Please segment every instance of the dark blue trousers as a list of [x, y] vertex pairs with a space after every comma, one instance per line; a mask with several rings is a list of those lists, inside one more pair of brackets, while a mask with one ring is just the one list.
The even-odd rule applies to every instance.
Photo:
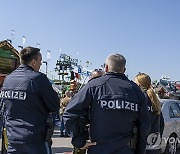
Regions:
[[51, 150], [46, 142], [40, 142], [42, 143], [27, 144], [28, 143], [24, 144], [18, 144], [10, 143], [8, 144], [8, 148], [7, 153], [10, 154], [51, 154], [50, 152]]

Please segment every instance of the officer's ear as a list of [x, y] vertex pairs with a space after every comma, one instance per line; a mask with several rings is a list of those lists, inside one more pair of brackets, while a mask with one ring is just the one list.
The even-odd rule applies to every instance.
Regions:
[[124, 68], [123, 73], [125, 73], [126, 69], [127, 68]]
[[107, 64], [105, 64], [105, 66], [104, 71], [107, 72], [108, 72], [109, 69]]
[[36, 64], [36, 60], [34, 59], [29, 63], [29, 67], [30, 65], [33, 69]]
[[36, 60], [34, 58], [32, 61], [32, 65], [35, 66], [36, 64]]

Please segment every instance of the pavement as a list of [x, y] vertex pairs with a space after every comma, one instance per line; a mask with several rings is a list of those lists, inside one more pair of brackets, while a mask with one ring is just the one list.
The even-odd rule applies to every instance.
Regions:
[[68, 137], [63, 138], [65, 137], [60, 137], [60, 134], [59, 127], [56, 127], [54, 133], [52, 141], [53, 140], [52, 150], [53, 154], [70, 154], [68, 153], [72, 152], [73, 147], [71, 143], [71, 139], [72, 138]]

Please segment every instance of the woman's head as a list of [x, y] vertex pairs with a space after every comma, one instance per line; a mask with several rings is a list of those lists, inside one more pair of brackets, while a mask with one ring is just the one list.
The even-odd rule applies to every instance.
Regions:
[[146, 92], [148, 96], [151, 101], [153, 109], [153, 112], [158, 115], [159, 115], [161, 111], [161, 107], [160, 102], [157, 97], [154, 91], [151, 86], [151, 79], [147, 74], [143, 73], [138, 73], [140, 74], [136, 75], [135, 79], [135, 83], [144, 91]]
[[135, 82], [141, 89], [146, 91], [147, 90], [151, 87], [151, 79], [147, 74], [143, 73], [138, 73], [140, 74], [136, 75], [135, 80]]

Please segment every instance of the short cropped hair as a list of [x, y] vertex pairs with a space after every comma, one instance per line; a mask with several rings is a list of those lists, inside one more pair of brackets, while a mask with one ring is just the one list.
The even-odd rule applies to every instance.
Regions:
[[124, 70], [126, 64], [126, 60], [124, 56], [120, 54], [116, 53], [109, 55], [106, 59], [106, 65], [108, 65], [109, 71], [114, 72], [122, 73]]
[[37, 60], [39, 54], [40, 56], [40, 49], [38, 48], [31, 47], [27, 47], [23, 49], [20, 51], [20, 58], [21, 64], [26, 64], [26, 65], [30, 63], [33, 59], [36, 59]]

